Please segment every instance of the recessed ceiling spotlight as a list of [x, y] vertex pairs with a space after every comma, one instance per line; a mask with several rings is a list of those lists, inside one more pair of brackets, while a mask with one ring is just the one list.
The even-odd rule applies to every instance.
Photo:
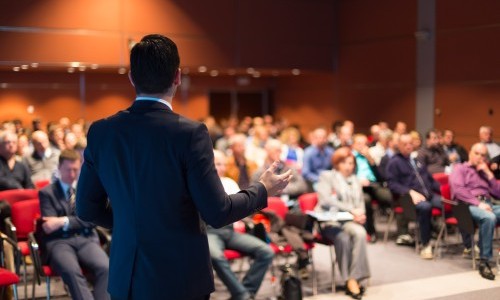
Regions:
[[75, 69], [76, 68], [70, 67], [67, 69], [68, 74], [69, 73], [74, 73]]
[[292, 69], [292, 74], [296, 76], [301, 74], [301, 71], [298, 69]]
[[255, 69], [251, 67], [250, 67], [246, 69], [246, 72], [249, 74], [253, 74], [255, 71]]
[[20, 71], [20, 67], [16, 67], [18, 66], [14, 67], [13, 66], [13, 71], [16, 72]]
[[123, 74], [127, 73], [127, 69], [125, 67], [121, 67], [118, 69], [118, 73], [123, 75]]
[[97, 64], [91, 64], [90, 67], [92, 70], [98, 69], [99, 65]]
[[29, 66], [25, 64], [23, 64], [22, 66], [21, 64], [21, 69], [25, 70], [29, 68]]
[[215, 77], [219, 75], [219, 74], [218, 70], [211, 70], [210, 72], [210, 76]]
[[79, 67], [80, 63], [78, 62], [72, 62], [71, 61], [70, 66], [74, 68]]
[[31, 63], [31, 67], [33, 68], [37, 68], [39, 65], [39, 63]]
[[203, 73], [207, 72], [207, 67], [205, 66], [199, 66], [198, 68], [198, 72]]
[[261, 77], [261, 73], [257, 71], [256, 71], [251, 75], [255, 78], [257, 78]]
[[8, 84], [6, 83], [1, 83], [0, 86], [0, 88], [4, 89], [7, 88]]
[[86, 66], [81, 65], [81, 66], [78, 67], [79, 70], [83, 72], [84, 71], [86, 70]]

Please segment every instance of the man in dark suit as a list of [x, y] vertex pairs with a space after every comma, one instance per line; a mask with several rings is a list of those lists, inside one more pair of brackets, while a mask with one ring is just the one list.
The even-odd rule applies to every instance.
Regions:
[[208, 247], [205, 222], [216, 228], [229, 224], [267, 206], [267, 198], [287, 186], [291, 174], [273, 175], [277, 163], [265, 172], [259, 182], [236, 194], [227, 196], [214, 167], [212, 144], [206, 126], [200, 123], [189, 120], [173, 112], [171, 102], [177, 88], [181, 82], [180, 61], [176, 45], [172, 40], [160, 35], [147, 35], [131, 49], [129, 77], [138, 95], [131, 107], [112, 116], [94, 123], [89, 131], [77, 196], [77, 213], [80, 218], [113, 229], [113, 242], [111, 248], [109, 291], [113, 299], [180, 299], [185, 300], [208, 299], [214, 289], [213, 274]]
[[[69, 288], [72, 299], [88, 300], [93, 299], [103, 300], [110, 299], [107, 289], [109, 268], [109, 261], [108, 257], [99, 244], [99, 240], [93, 224], [81, 220], [75, 216], [75, 195], [73, 186], [80, 170], [81, 162], [79, 153], [73, 150], [63, 150], [59, 158], [59, 167], [60, 179], [49, 185], [39, 192], [40, 206], [43, 219], [42, 227], [45, 233], [43, 240], [45, 244], [47, 257], [49, 263], [56, 273], [61, 275], [63, 281]], [[92, 295], [85, 277], [82, 273], [82, 268], [91, 273], [94, 278], [94, 291]]]

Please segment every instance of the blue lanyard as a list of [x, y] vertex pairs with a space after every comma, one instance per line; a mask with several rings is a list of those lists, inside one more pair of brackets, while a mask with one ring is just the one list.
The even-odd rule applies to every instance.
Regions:
[[141, 97], [136, 97], [136, 101], [146, 100], [159, 102], [165, 104], [167, 106], [173, 111], [172, 105], [170, 103], [163, 99], [154, 97], [147, 97], [139, 96]]

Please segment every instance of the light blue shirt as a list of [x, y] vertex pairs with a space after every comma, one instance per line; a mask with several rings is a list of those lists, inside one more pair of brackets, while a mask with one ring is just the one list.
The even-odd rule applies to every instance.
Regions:
[[356, 166], [357, 170], [356, 174], [359, 179], [366, 179], [370, 181], [371, 182], [376, 182], [377, 180], [370, 166], [369, 162], [366, 157], [365, 157], [355, 150], [351, 151], [354, 155], [356, 160]]
[[331, 162], [331, 158], [334, 152], [334, 149], [326, 145], [323, 149], [319, 149], [318, 147], [311, 145], [304, 150], [303, 165], [302, 172], [302, 176], [307, 180], [314, 183], [318, 181], [320, 172], [324, 170], [330, 170], [332, 167]]

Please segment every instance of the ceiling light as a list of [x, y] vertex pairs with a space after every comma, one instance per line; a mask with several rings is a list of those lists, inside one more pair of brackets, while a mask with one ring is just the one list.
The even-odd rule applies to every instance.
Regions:
[[182, 73], [185, 75], [188, 75], [190, 73], [190, 69], [187, 67], [186, 67], [182, 69]]
[[20, 67], [15, 66], [17, 67], [13, 67], [13, 71], [17, 72], [20, 71]]
[[251, 75], [255, 78], [257, 78], [261, 77], [261, 73], [257, 71], [256, 71]]
[[78, 62], [72, 62], [71, 61], [70, 66], [74, 68], [79, 67], [80, 63]]
[[205, 66], [199, 66], [198, 68], [198, 72], [203, 73], [207, 71], [207, 67]]
[[255, 69], [250, 67], [251, 68], [247, 68], [246, 72], [249, 74], [253, 74], [255, 71]]
[[127, 69], [125, 67], [121, 67], [118, 69], [118, 73], [123, 75], [123, 74], [127, 73]]
[[25, 64], [23, 64], [22, 66], [21, 64], [21, 69], [25, 70], [29, 68], [29, 66]]
[[75, 69], [76, 68], [70, 67], [67, 69], [68, 74], [69, 73], [74, 73]]
[[31, 67], [33, 68], [37, 68], [39, 65], [39, 63], [31, 63]]
[[210, 76], [214, 77], [218, 76], [219, 72], [216, 70], [211, 70], [210, 72]]
[[97, 64], [91, 64], [90, 67], [92, 70], [98, 69], [99, 65]]
[[301, 71], [298, 69], [292, 69], [292, 74], [296, 76], [301, 74]]
[[86, 66], [82, 66], [84, 65], [80, 66], [79, 65], [78, 69], [83, 72], [84, 71], [86, 70]]

